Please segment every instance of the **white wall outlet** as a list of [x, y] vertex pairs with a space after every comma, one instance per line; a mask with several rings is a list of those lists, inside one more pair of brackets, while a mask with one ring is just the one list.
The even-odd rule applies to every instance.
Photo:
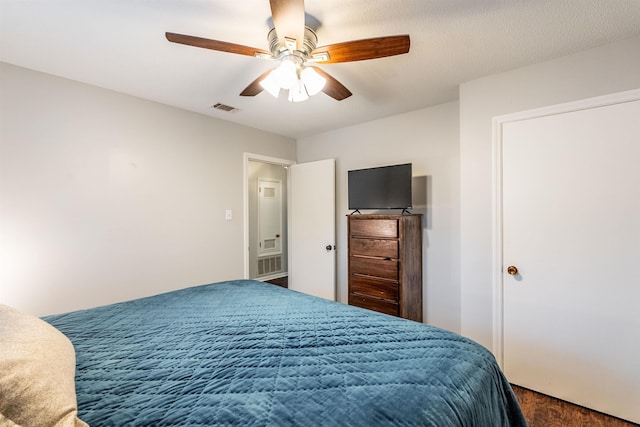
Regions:
[[228, 221], [232, 220], [232, 210], [228, 209], [225, 212], [225, 219]]

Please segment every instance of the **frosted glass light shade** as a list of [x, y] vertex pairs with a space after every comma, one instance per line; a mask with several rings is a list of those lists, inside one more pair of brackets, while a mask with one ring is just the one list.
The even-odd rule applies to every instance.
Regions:
[[318, 93], [323, 89], [326, 83], [326, 79], [319, 74], [312, 68], [305, 68], [301, 74], [301, 79], [305, 86], [308, 94], [310, 96], [316, 95]]
[[281, 88], [286, 89], [290, 89], [296, 84], [298, 80], [297, 69], [296, 64], [289, 60], [285, 59], [281, 63], [274, 71], [276, 75], [277, 80]]
[[296, 84], [291, 88], [289, 90], [289, 95], [288, 100], [292, 102], [299, 102], [307, 100], [309, 96], [302, 80], [298, 80]]
[[271, 94], [273, 96], [277, 98], [279, 94], [280, 90], [280, 86], [278, 80], [275, 75], [277, 69], [273, 70], [259, 83], [261, 87]]

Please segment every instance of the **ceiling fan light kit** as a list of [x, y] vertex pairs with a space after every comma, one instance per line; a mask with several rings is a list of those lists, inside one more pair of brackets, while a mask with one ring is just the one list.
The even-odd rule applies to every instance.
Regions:
[[317, 36], [312, 29], [304, 25], [304, 0], [270, 0], [271, 9], [274, 26], [267, 35], [270, 53], [260, 49], [226, 42], [167, 32], [165, 37], [171, 42], [219, 51], [281, 61], [279, 66], [262, 74], [241, 92], [240, 96], [254, 96], [265, 90], [277, 98], [281, 89], [289, 90], [288, 100], [292, 102], [301, 102], [322, 91], [327, 95], [339, 101], [347, 98], [353, 94], [337, 80], [320, 68], [307, 64], [349, 62], [386, 57], [408, 53], [410, 45], [409, 35], [383, 37], [345, 42], [317, 48]]
[[294, 55], [290, 55], [283, 59], [279, 66], [271, 71], [265, 78], [260, 81], [260, 86], [273, 96], [277, 98], [281, 89], [289, 90], [289, 101], [298, 102], [306, 100], [311, 96], [318, 94], [324, 87], [326, 83], [326, 79], [316, 72], [313, 68], [305, 67], [300, 59]]

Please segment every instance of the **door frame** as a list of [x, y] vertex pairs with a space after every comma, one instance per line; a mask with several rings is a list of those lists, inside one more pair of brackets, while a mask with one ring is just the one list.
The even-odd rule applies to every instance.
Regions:
[[503, 160], [502, 156], [503, 148], [503, 126], [508, 123], [544, 117], [554, 115], [601, 107], [640, 100], [640, 89], [627, 91], [534, 109], [494, 117], [492, 121], [493, 185], [492, 215], [493, 219], [492, 281], [493, 301], [492, 311], [493, 315], [493, 331], [492, 351], [500, 367], [504, 368], [504, 319], [503, 314], [504, 304], [503, 295], [504, 279], [503, 271], [504, 267], [503, 252], [503, 211], [502, 196], [503, 172], [502, 168]]
[[[287, 168], [290, 165], [298, 163], [293, 160], [283, 159], [245, 152], [243, 154], [243, 226], [244, 268], [243, 279], [249, 279], [250, 273], [249, 244], [250, 246], [249, 235], [249, 162], [253, 161], [277, 165]], [[287, 186], [289, 183], [289, 172], [287, 172]], [[288, 209], [288, 202], [287, 204], [287, 211]]]

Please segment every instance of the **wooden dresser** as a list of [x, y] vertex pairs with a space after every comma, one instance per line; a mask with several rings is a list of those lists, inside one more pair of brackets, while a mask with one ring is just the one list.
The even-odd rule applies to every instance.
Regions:
[[348, 216], [348, 278], [349, 304], [421, 322], [422, 315], [422, 215], [415, 214], [401, 215], [372, 215], [354, 214]]

